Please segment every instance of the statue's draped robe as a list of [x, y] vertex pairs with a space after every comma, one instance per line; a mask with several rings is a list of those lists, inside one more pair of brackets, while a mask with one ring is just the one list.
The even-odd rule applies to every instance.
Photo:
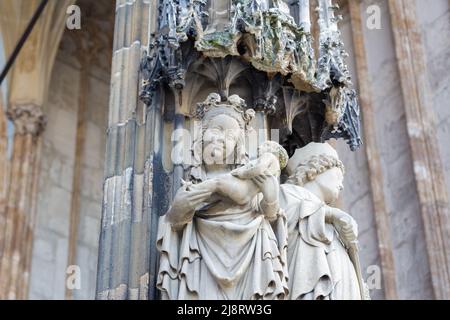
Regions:
[[280, 205], [285, 211], [288, 222], [288, 257], [289, 279], [289, 300], [316, 300], [320, 299], [333, 300], [360, 300], [361, 296], [355, 269], [333, 226], [325, 223], [325, 204], [309, 191], [296, 185], [286, 184], [280, 186]]
[[186, 225], [179, 231], [174, 230], [163, 216], [160, 221], [157, 247], [161, 254], [157, 285], [162, 294], [162, 299], [181, 299], [220, 300], [231, 299], [240, 300], [263, 299], [286, 299], [288, 294], [286, 250], [287, 244], [287, 228], [285, 216], [282, 211], [275, 222], [271, 223], [261, 214], [256, 197], [253, 202], [243, 206], [224, 200], [216, 202], [196, 212], [192, 221]]

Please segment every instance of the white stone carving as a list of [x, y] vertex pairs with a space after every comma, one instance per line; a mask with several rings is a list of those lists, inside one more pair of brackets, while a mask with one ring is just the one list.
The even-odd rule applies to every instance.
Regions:
[[[161, 255], [157, 286], [162, 293], [163, 299], [232, 299], [237, 300], [260, 299], [364, 299], [360, 289], [365, 287], [361, 275], [357, 250], [357, 224], [350, 215], [332, 206], [343, 188], [344, 167], [335, 150], [327, 143], [312, 143], [297, 151], [290, 160], [286, 151], [276, 142], [268, 141], [259, 146], [257, 159], [249, 161], [246, 151], [245, 143], [254, 111], [246, 107], [245, 101], [236, 95], [226, 98], [216, 93], [211, 93], [205, 102], [199, 104], [196, 117], [201, 127], [192, 148], [194, 162], [191, 168], [189, 181], [184, 181], [166, 215], [160, 219], [157, 247]], [[280, 172], [285, 168], [289, 176], [287, 184], [279, 185]]]
[[280, 161], [278, 148], [263, 148], [260, 158], [248, 164], [245, 154], [245, 134], [253, 111], [245, 109], [245, 102], [236, 95], [223, 102], [218, 94], [211, 94], [205, 102], [199, 105], [198, 117], [202, 120], [201, 136], [193, 145], [194, 158], [200, 160], [192, 171], [192, 181], [184, 183], [177, 193], [170, 209], [160, 222], [157, 246], [161, 254], [160, 265], [157, 282], [157, 287], [161, 290], [163, 299], [210, 299], [214, 300], [235, 299], [239, 300], [260, 299], [285, 299], [288, 293], [286, 253], [286, 222], [283, 211], [279, 207], [279, 185], [277, 176], [285, 160]]
[[[344, 169], [336, 151], [329, 145], [325, 143], [312, 143], [298, 150], [290, 160], [287, 169], [290, 176], [287, 184], [281, 186], [280, 206], [286, 210], [288, 222], [288, 254], [290, 299], [314, 300], [319, 299], [344, 300], [353, 300], [366, 299], [368, 295], [361, 277], [357, 248], [357, 225], [354, 219], [348, 214], [332, 206], [337, 199], [342, 189]], [[362, 296], [360, 288], [364, 288]]]

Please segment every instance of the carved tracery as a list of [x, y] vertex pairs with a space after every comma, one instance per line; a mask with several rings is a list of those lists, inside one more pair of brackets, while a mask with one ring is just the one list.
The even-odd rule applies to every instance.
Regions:
[[[351, 87], [350, 73], [345, 63], [346, 54], [337, 25], [340, 18], [335, 13], [338, 7], [332, 4], [330, 0], [318, 0], [318, 15], [319, 39], [313, 39], [311, 27], [310, 0], [287, 1], [243, 0], [214, 1], [198, 0], [159, 0], [159, 32], [152, 35], [151, 44], [141, 66], [144, 82], [141, 99], [150, 107], [156, 90], [165, 84], [181, 97], [182, 113], [188, 116], [194, 104], [204, 99], [207, 94], [201, 89], [210, 86], [210, 92], [218, 92], [225, 100], [230, 94], [230, 88], [242, 86], [244, 78], [252, 99], [246, 103], [256, 110], [264, 112], [270, 124], [270, 129], [282, 129], [281, 139], [288, 145], [302, 146], [312, 141], [320, 142], [333, 138], [344, 138], [353, 151], [361, 145], [359, 121], [359, 107], [355, 92]], [[314, 41], [318, 41], [319, 48], [317, 58], [313, 49]]]

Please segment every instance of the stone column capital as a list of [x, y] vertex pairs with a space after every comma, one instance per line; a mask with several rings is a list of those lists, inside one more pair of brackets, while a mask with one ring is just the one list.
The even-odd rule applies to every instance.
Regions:
[[45, 129], [47, 122], [47, 117], [43, 112], [41, 107], [37, 105], [33, 104], [12, 104], [8, 110], [7, 113], [8, 118], [14, 123], [15, 127], [16, 133], [23, 135], [30, 134], [33, 136], [37, 137], [42, 134]]

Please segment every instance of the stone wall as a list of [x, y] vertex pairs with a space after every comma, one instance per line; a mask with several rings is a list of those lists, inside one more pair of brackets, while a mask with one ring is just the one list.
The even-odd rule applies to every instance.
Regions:
[[[48, 125], [43, 137], [36, 226], [33, 254], [30, 293], [30, 299], [64, 299], [68, 249], [69, 225], [75, 153], [76, 128], [79, 91], [79, 70], [71, 57], [60, 51], [53, 72], [48, 103], [45, 111], [48, 117]], [[87, 97], [88, 119], [86, 126], [86, 142], [82, 167], [81, 192], [81, 207], [76, 255], [76, 260], [81, 272], [81, 290], [74, 290], [74, 299], [93, 299], [95, 295], [95, 285], [98, 248], [98, 239], [101, 214], [103, 170], [105, 146], [105, 135], [109, 94], [109, 73], [94, 68], [89, 79], [89, 92]]]
[[381, 7], [382, 25], [382, 30], [365, 30], [365, 35], [374, 102], [375, 120], [378, 146], [380, 155], [385, 188], [386, 204], [390, 219], [391, 235], [397, 277], [397, 288], [400, 299], [421, 299], [431, 296], [431, 285], [422, 224], [416, 190], [411, 153], [407, 132], [400, 80], [395, 53], [393, 36], [391, 30], [387, 1], [366, 1], [367, 5], [374, 3]]
[[[397, 291], [400, 299], [433, 299], [433, 294], [424, 231], [414, 177], [414, 171], [406, 125], [405, 108], [403, 101], [387, 2], [386, 0], [364, 0], [362, 6], [364, 10], [370, 5], [376, 4], [381, 8], [382, 30], [364, 29], [365, 46], [367, 51], [373, 98], [377, 139], [383, 174], [386, 205], [389, 214], [394, 258], [396, 270]], [[450, 149], [448, 142], [450, 127], [450, 112], [448, 107], [450, 78], [448, 73], [450, 52], [450, 35], [449, 2], [445, 0], [417, 0], [417, 12], [426, 50], [428, 71], [437, 121], [438, 135], [443, 162], [445, 167], [447, 184], [450, 192]], [[339, 149], [347, 168], [346, 183], [343, 199], [343, 206], [353, 214], [360, 225], [363, 269], [379, 262], [373, 207], [367, 173], [367, 160], [363, 149], [355, 153], [346, 153], [345, 146], [339, 145]], [[349, 65], [355, 75], [352, 49], [350, 21], [346, 18], [341, 26], [346, 47], [350, 54]], [[383, 298], [383, 290], [376, 290], [371, 292], [374, 299]], [[348, 18], [348, 12], [343, 14]]]
[[109, 90], [109, 73], [106, 77], [98, 78], [95, 76], [91, 76], [90, 81], [90, 91], [88, 97], [88, 104], [86, 136], [85, 154], [82, 167], [81, 194], [80, 222], [78, 234], [76, 262], [81, 268], [82, 276], [82, 283], [81, 290], [74, 292], [74, 299], [94, 299], [97, 269], [98, 247], [98, 241], [100, 226], [102, 202], [103, 190], [102, 186], [106, 138], [105, 132], [107, 123]]
[[[342, 198], [342, 206], [345, 211], [350, 212], [357, 221], [359, 225], [361, 258], [363, 276], [367, 278], [367, 267], [374, 265], [380, 265], [374, 211], [371, 194], [367, 159], [364, 147], [355, 152], [349, 152], [348, 146], [340, 140], [337, 145], [339, 153], [346, 168], [346, 172], [344, 185], [345, 189]], [[347, 10], [343, 12], [344, 20], [340, 26], [347, 52], [352, 58], [353, 54], [353, 45], [349, 13]], [[350, 57], [347, 61], [351, 72], [354, 85], [357, 87], [358, 81], [355, 72], [355, 60]], [[383, 299], [383, 289], [370, 292], [373, 299]]]
[[65, 291], [65, 274], [67, 259], [70, 205], [72, 186], [75, 144], [77, 99], [76, 74], [71, 67], [61, 62], [58, 57], [55, 65], [50, 88], [49, 100], [45, 111], [48, 117], [48, 126], [43, 135], [41, 166], [39, 181], [39, 191], [37, 197], [37, 209], [30, 288], [30, 299], [60, 299], [64, 297]]
[[450, 149], [449, 145], [450, 129], [450, 74], [448, 71], [450, 67], [450, 17], [449, 1], [445, 0], [416, 0], [417, 12], [421, 28], [423, 41], [426, 51], [426, 55], [428, 70], [428, 75], [436, 118], [437, 132], [441, 155], [444, 166], [449, 195], [450, 193]]

